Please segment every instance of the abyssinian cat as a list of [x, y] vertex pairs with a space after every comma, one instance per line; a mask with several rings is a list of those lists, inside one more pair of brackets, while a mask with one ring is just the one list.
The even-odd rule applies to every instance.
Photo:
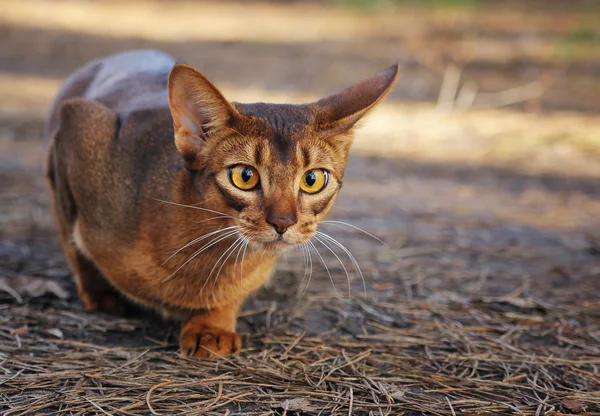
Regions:
[[355, 123], [387, 94], [398, 74], [397, 64], [338, 93], [309, 104], [299, 105], [229, 102], [205, 76], [190, 66], [176, 63], [172, 57], [159, 51], [133, 51], [94, 61], [76, 71], [65, 82], [54, 101], [46, 131], [50, 142], [46, 170], [51, 190], [60, 243], [76, 281], [80, 299], [88, 311], [122, 312], [123, 306], [117, 292], [139, 304], [167, 315], [185, 320], [180, 337], [181, 353], [186, 356], [211, 358], [240, 353], [240, 338], [236, 332], [236, 317], [246, 297], [268, 281], [276, 259], [283, 250], [308, 242], [315, 234], [318, 225], [330, 209], [341, 186]]

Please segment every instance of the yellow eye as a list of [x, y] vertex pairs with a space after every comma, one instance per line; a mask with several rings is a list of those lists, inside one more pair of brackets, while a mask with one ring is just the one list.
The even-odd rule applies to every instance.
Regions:
[[303, 176], [300, 183], [300, 187], [303, 191], [307, 193], [312, 194], [316, 193], [322, 190], [327, 185], [329, 176], [328, 172], [322, 169], [313, 169], [306, 172]]
[[232, 183], [238, 188], [245, 191], [251, 190], [256, 187], [259, 181], [259, 176], [257, 171], [253, 168], [249, 166], [245, 165], [238, 165], [229, 169], [229, 176]]

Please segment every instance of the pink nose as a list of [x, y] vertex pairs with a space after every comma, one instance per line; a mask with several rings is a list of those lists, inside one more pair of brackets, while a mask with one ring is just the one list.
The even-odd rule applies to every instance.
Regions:
[[267, 218], [267, 222], [272, 225], [279, 234], [282, 235], [286, 232], [288, 228], [297, 223], [296, 218], [289, 216], [284, 217], [271, 215]]

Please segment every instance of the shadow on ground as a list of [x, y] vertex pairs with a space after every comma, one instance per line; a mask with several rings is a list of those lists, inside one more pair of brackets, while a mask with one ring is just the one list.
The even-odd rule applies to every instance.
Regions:
[[[578, 174], [525, 173], [516, 169], [408, 158], [367, 157], [358, 153], [351, 156], [343, 190], [330, 219], [347, 222], [379, 237], [385, 244], [346, 226], [324, 225], [320, 228], [341, 242], [355, 255], [364, 276], [364, 284], [349, 260], [318, 246], [327, 270], [314, 254], [310, 261], [295, 251], [281, 259], [275, 279], [245, 305], [239, 328], [246, 342], [240, 358], [198, 363], [177, 355], [178, 324], [139, 310], [127, 318], [85, 313], [76, 297], [70, 273], [57, 246], [41, 166], [45, 145], [41, 140], [42, 115], [24, 106], [17, 110], [8, 103], [0, 103], [0, 164], [0, 413], [6, 415], [47, 414], [238, 414], [242, 415], [395, 414], [540, 414], [553, 415], [600, 411], [598, 364], [600, 357], [600, 193], [597, 177]], [[393, 100], [431, 100], [436, 98], [442, 77], [402, 51], [406, 35], [373, 36], [360, 42], [336, 41], [294, 43], [202, 41], [152, 42], [139, 38], [114, 38], [55, 29], [44, 30], [1, 22], [0, 73], [58, 79], [92, 58], [131, 48], [159, 47], [202, 68], [215, 81], [264, 90], [325, 92], [380, 69], [397, 58], [407, 67]], [[470, 78], [500, 77], [499, 85], [524, 81], [544, 70], [544, 63], [514, 60], [506, 64], [475, 62], [465, 69]], [[586, 79], [596, 74], [589, 62], [573, 65], [544, 101], [546, 108], [598, 109], [598, 101], [565, 93], [573, 79]], [[431, 27], [441, 37], [456, 35], [460, 28]], [[502, 40], [516, 35], [500, 31], [483, 35]], [[25, 280], [42, 286], [19, 287]]]

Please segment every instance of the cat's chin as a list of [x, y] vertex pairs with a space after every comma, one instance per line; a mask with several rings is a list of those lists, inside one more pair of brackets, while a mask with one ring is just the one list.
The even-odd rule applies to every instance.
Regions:
[[291, 242], [281, 238], [267, 241], [254, 241], [253, 244], [256, 248], [270, 252], [275, 254], [284, 252], [301, 244], [302, 243]]
[[297, 245], [286, 241], [278, 239], [278, 240], [263, 242], [259, 243], [262, 248], [268, 251], [276, 253], [280, 253], [285, 251]]

